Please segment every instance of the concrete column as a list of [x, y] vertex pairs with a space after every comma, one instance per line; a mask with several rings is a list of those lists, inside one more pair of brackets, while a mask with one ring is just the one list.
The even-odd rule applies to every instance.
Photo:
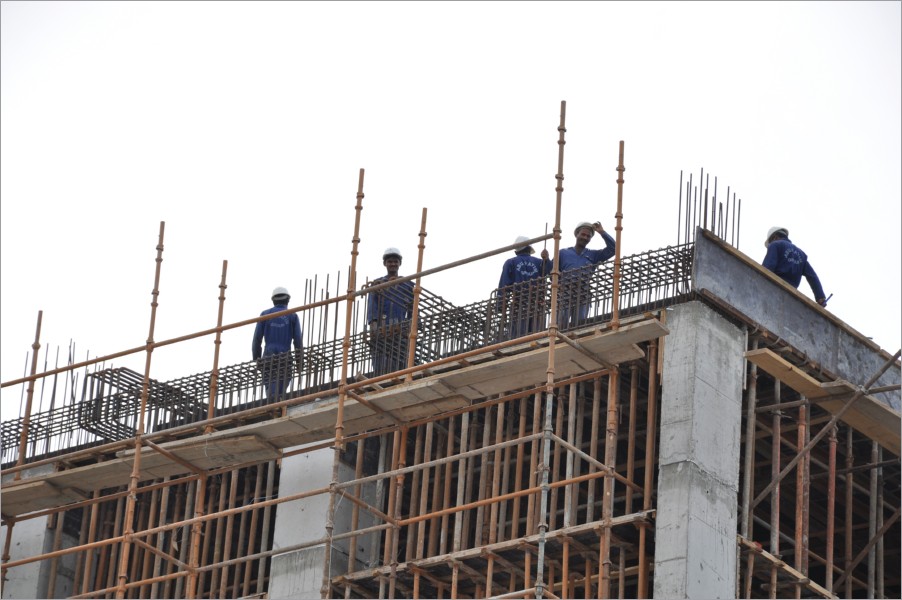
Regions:
[[[39, 598], [65, 598], [75, 593], [73, 588], [75, 575], [76, 555], [71, 554], [58, 558], [55, 588], [51, 594], [47, 592], [50, 576], [51, 564], [49, 560], [31, 563], [10, 569], [7, 574], [8, 580], [4, 582], [2, 599]], [[10, 561], [38, 555], [53, 551], [54, 529], [48, 529], [49, 517], [45, 516], [21, 521], [13, 526], [10, 551]], [[23, 473], [23, 477], [36, 476], [52, 472], [54, 467], [48, 465], [41, 467], [30, 469]], [[68, 548], [77, 545], [77, 537], [63, 531], [60, 548]], [[0, 526], [0, 546], [6, 538], [7, 526]], [[13, 480], [13, 476], [3, 478], [3, 484]]]
[[[272, 558], [269, 598], [320, 598], [326, 547], [320, 545], [275, 556]], [[327, 493], [278, 505], [273, 543], [275, 549], [320, 539], [326, 534], [329, 497]], [[280, 496], [284, 496], [330, 486], [334, 451], [328, 448], [285, 458], [282, 462], [279, 481]], [[347, 573], [349, 553], [349, 539], [343, 539], [333, 543], [331, 570], [334, 575]], [[335, 513], [334, 535], [350, 531], [353, 503], [338, 497]], [[357, 538], [356, 569], [363, 568], [371, 545], [371, 536]], [[376, 523], [371, 514], [361, 508], [358, 529], [370, 526]], [[339, 473], [340, 481], [353, 479], [354, 467], [341, 463]], [[375, 484], [364, 486], [362, 500], [374, 504]]]
[[701, 302], [690, 302], [668, 310], [667, 323], [670, 333], [665, 339], [663, 359], [659, 471], [655, 544], [654, 598], [734, 598], [736, 589], [736, 547], [743, 370], [747, 334]]

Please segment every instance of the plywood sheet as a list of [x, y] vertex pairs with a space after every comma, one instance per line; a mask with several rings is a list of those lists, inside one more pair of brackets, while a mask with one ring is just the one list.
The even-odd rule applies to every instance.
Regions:
[[794, 390], [810, 399], [817, 399], [830, 396], [821, 386], [821, 383], [797, 367], [791, 364], [772, 351], [766, 348], [749, 351], [744, 355], [747, 359]]
[[[486, 361], [363, 395], [366, 400], [392, 416], [377, 412], [352, 398], [347, 398], [344, 405], [344, 431], [348, 435], [393, 424], [395, 420], [408, 421], [420, 419], [467, 406], [474, 400], [515, 389], [544, 383], [548, 364], [548, 343], [530, 342], [515, 353], [499, 358], [497, 354], [484, 354]], [[290, 409], [287, 416], [162, 444], [166, 450], [202, 471], [250, 462], [271, 460], [279, 456], [281, 448], [327, 440], [334, 436], [338, 396], [328, 396]], [[134, 450], [126, 450], [110, 460], [29, 479], [16, 486], [3, 486], [3, 511], [13, 515], [66, 504], [83, 497], [78, 492], [127, 485], [133, 468]], [[581, 345], [609, 364], [642, 357], [643, 353], [636, 343], [667, 335], [667, 329], [657, 320], [648, 318], [624, 324], [619, 330], [588, 329], [576, 336]], [[555, 344], [555, 376], [561, 378], [604, 367], [602, 363], [564, 343]], [[142, 450], [140, 481], [190, 473], [189, 468], [149, 448]]]
[[85, 495], [75, 490], [68, 488], [60, 489], [46, 481], [26, 481], [17, 485], [4, 486], [0, 495], [0, 504], [3, 514], [10, 515], [16, 515], [66, 504], [87, 499]]
[[[845, 403], [857, 390], [851, 383], [843, 381], [821, 383], [797, 367], [791, 364], [768, 349], [759, 349], [746, 353], [746, 358], [791, 388], [813, 401], [832, 414], [837, 414], [843, 407]], [[900, 433], [902, 425], [901, 415], [887, 404], [870, 395], [864, 395], [856, 400], [853, 404], [843, 415], [840, 420], [878, 443], [898, 456], [900, 455]]]

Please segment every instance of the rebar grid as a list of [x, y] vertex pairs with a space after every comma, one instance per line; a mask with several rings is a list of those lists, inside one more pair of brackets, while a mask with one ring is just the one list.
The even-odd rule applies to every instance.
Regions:
[[[87, 367], [69, 394], [60, 389], [61, 398], [50, 399], [55, 408], [31, 415], [27, 461], [111, 441], [130, 439], [137, 424], [143, 376], [127, 368], [101, 368], [90, 372]], [[510, 315], [497, 312], [498, 297], [494, 291], [489, 299], [459, 307], [425, 289], [420, 294], [415, 363], [420, 364], [472, 350], [513, 337], [506, 328]], [[665, 307], [690, 291], [692, 245], [643, 252], [623, 259], [621, 267], [621, 316]], [[147, 431], [156, 431], [201, 421], [207, 418], [212, 370], [162, 382], [150, 379], [146, 423]], [[213, 416], [236, 413], [246, 409], [267, 404], [261, 371], [255, 361], [219, 367]], [[328, 339], [305, 346], [303, 371], [293, 373], [286, 398], [314, 392], [338, 387], [342, 350], [340, 339]], [[362, 376], [373, 376], [372, 341], [363, 324], [367, 295], [356, 301], [348, 361], [350, 374]], [[589, 317], [575, 326], [610, 320], [611, 280], [612, 265], [604, 263], [588, 279], [591, 298]], [[23, 418], [1, 422], [4, 466], [16, 461]], [[542, 290], [543, 302], [522, 309], [516, 316], [548, 323], [550, 316], [550, 287], [546, 283], [532, 289]], [[300, 312], [308, 339], [329, 325], [329, 306]], [[399, 324], [398, 334], [383, 347], [401, 358], [403, 324]], [[298, 357], [293, 353], [279, 357], [276, 368], [290, 368]], [[326, 297], [329, 289], [321, 289], [308, 297]]]

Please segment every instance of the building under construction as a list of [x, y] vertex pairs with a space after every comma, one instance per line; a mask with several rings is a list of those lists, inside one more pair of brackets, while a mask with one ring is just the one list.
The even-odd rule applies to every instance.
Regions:
[[[900, 352], [891, 355], [738, 250], [738, 206], [715, 199], [701, 180], [680, 196], [681, 240], [674, 246], [621, 257], [624, 155], [621, 142], [617, 187], [616, 257], [567, 280], [555, 265], [541, 282], [462, 306], [429, 291], [430, 275], [510, 253], [514, 244], [434, 268], [423, 269], [427, 216], [424, 208], [416, 273], [384, 285], [357, 285], [356, 274], [364, 180], [360, 172], [347, 285], [308, 286], [301, 303], [293, 303], [304, 329], [304, 356], [284, 354], [287, 393], [267, 394], [266, 370], [253, 363], [218, 365], [221, 332], [253, 326], [264, 317], [223, 324], [227, 264], [223, 264], [218, 326], [173, 340], [152, 341], [165, 230], [160, 226], [148, 345], [39, 372], [40, 316], [29, 376], [3, 383], [4, 393], [25, 397], [21, 418], [2, 422], [2, 598], [785, 598], [900, 598]], [[213, 339], [212, 370], [165, 382], [152, 379], [152, 349], [200, 337]], [[380, 336], [366, 328], [366, 303], [373, 294], [390, 295], [403, 280], [413, 282], [412, 317]], [[555, 258], [560, 247], [565, 128], [562, 104], [554, 230], [527, 243], [553, 242]], [[144, 352], [146, 372], [107, 366], [115, 358]], [[37, 386], [53, 387], [53, 400], [47, 410], [32, 409]]]

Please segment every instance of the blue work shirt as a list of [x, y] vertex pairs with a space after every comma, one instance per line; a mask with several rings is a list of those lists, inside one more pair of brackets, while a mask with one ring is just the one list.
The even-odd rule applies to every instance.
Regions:
[[763, 266], [797, 289], [803, 276], [804, 276], [811, 288], [816, 300], [820, 300], [826, 297], [818, 277], [814, 270], [809, 263], [806, 253], [796, 246], [787, 238], [775, 240], [768, 245], [766, 256], [763, 262]]
[[551, 272], [551, 261], [545, 262], [540, 258], [525, 254], [515, 256], [505, 261], [502, 271], [498, 286], [500, 290], [508, 286], [539, 278]]
[[[375, 320], [378, 326], [392, 324], [411, 319], [414, 293], [414, 283], [409, 280], [369, 294], [367, 302], [367, 322], [372, 324]], [[370, 285], [378, 285], [390, 280], [385, 276], [372, 281]]]
[[596, 250], [585, 248], [582, 253], [578, 253], [575, 247], [567, 248], [560, 250], [559, 259], [560, 271], [562, 272], [586, 266], [591, 264], [596, 265], [602, 263], [615, 255], [616, 241], [606, 232], [601, 232], [601, 235], [605, 242], [606, 247], [604, 249]]
[[[253, 338], [252, 347], [253, 359], [289, 351], [293, 340], [295, 350], [303, 349], [302, 336], [302, 328], [298, 317], [295, 313], [257, 322]], [[261, 316], [286, 310], [288, 304], [280, 304], [262, 312]], [[262, 350], [262, 343], [265, 338], [265, 350]]]

